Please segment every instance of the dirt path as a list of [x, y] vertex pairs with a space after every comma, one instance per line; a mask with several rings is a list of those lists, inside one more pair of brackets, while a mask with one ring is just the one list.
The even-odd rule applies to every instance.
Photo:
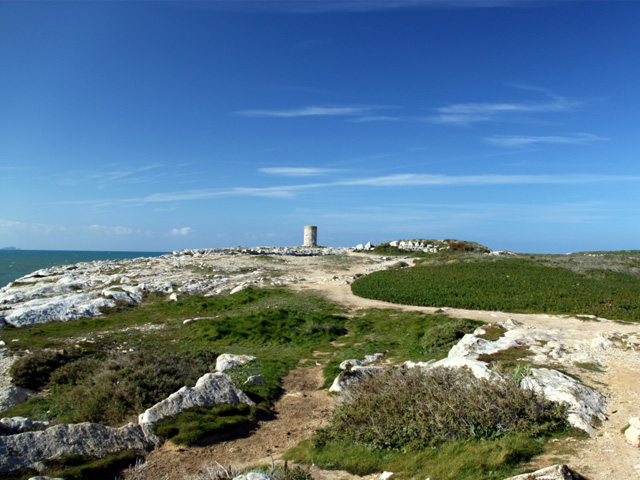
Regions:
[[258, 464], [271, 464], [271, 455], [276, 461], [285, 452], [303, 440], [310, 437], [314, 430], [320, 426], [332, 404], [332, 400], [325, 389], [320, 390], [324, 382], [321, 366], [314, 365], [310, 367], [299, 367], [291, 371], [283, 380], [284, 394], [274, 405], [272, 418], [258, 422], [257, 428], [246, 436], [205, 446], [190, 448], [178, 447], [168, 442], [148, 456], [146, 474], [149, 480], [184, 478], [201, 472], [204, 466], [209, 465], [215, 467], [217, 462], [226, 467], [232, 465], [239, 469]]

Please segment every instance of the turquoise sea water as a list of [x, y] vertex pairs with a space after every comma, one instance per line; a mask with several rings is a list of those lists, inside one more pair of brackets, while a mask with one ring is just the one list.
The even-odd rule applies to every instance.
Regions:
[[167, 252], [130, 252], [84, 251], [53, 251], [31, 250], [0, 250], [0, 288], [16, 279], [40, 269], [53, 266], [66, 265], [97, 260], [116, 259], [128, 259], [142, 257], [153, 257], [162, 255]]

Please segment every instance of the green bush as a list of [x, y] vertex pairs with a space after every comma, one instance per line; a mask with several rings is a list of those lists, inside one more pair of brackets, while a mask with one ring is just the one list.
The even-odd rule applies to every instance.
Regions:
[[17, 386], [34, 390], [41, 388], [48, 383], [51, 377], [52, 373], [66, 363], [70, 361], [71, 357], [69, 355], [45, 350], [36, 352], [16, 360], [11, 366], [9, 372], [13, 382]]
[[478, 379], [465, 369], [437, 369], [430, 371], [394, 369], [365, 378], [350, 389], [348, 399], [334, 410], [328, 426], [317, 431], [314, 438], [315, 444], [321, 446], [329, 442], [354, 442], [378, 449], [422, 448], [448, 442], [466, 439], [493, 439], [512, 433], [522, 433], [532, 436], [537, 436], [568, 428], [565, 419], [566, 407], [551, 402], [531, 391], [523, 390], [513, 383]]
[[146, 353], [130, 353], [111, 359], [82, 358], [61, 368], [52, 376], [51, 385], [57, 395], [55, 404], [52, 409], [58, 416], [59, 421], [70, 423], [88, 421], [112, 425], [124, 422], [131, 416], [140, 413], [185, 385], [193, 385], [201, 375], [211, 370], [216, 355], [212, 352], [209, 356], [202, 357], [185, 355], [171, 355], [163, 356]]

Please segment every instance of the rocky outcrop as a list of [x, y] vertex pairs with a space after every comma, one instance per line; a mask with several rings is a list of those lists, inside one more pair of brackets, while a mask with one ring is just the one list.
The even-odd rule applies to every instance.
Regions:
[[69, 425], [57, 425], [42, 431], [24, 433], [10, 436], [0, 437], [0, 472], [8, 472], [29, 467], [39, 461], [71, 455], [85, 455], [99, 458], [127, 450], [132, 450], [141, 454], [148, 452], [157, 446], [159, 442], [149, 427], [136, 424], [129, 424], [120, 428], [114, 428], [92, 423], [81, 423]]
[[151, 424], [166, 417], [175, 415], [187, 408], [225, 403], [232, 405], [242, 403], [254, 406], [256, 404], [237, 388], [229, 376], [223, 373], [217, 372], [206, 374], [199, 379], [193, 388], [185, 386], [165, 399], [139, 415], [139, 424]]
[[567, 404], [569, 408], [567, 420], [572, 425], [586, 432], [591, 436], [595, 435], [594, 419], [606, 420], [605, 408], [606, 400], [602, 394], [580, 383], [576, 380], [558, 371], [545, 368], [534, 368], [520, 383], [521, 388], [529, 389], [543, 394], [545, 398], [555, 402]]
[[179, 293], [186, 295], [218, 295], [233, 290], [238, 291], [248, 286], [283, 285], [296, 282], [299, 278], [282, 277], [272, 280], [262, 268], [251, 272], [228, 275], [212, 270], [212, 262], [224, 256], [320, 256], [346, 254], [353, 250], [345, 248], [294, 247], [262, 247], [250, 248], [238, 247], [222, 249], [185, 250], [157, 257], [122, 260], [109, 260], [79, 263], [75, 265], [46, 268], [31, 273], [0, 289], [0, 325], [9, 324], [18, 327], [54, 321], [67, 321], [85, 317], [100, 316], [105, 309], [116, 307], [119, 303], [136, 304], [141, 302], [145, 293], [158, 293], [172, 295], [171, 300], [177, 301]]

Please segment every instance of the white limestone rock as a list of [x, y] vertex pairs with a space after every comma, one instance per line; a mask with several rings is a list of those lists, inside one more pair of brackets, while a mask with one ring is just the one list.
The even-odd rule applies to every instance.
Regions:
[[0, 424], [13, 434], [20, 433], [27, 431], [38, 430], [45, 430], [51, 423], [47, 421], [38, 421], [29, 419], [29, 418], [19, 416], [17, 417], [5, 417], [0, 420]]
[[596, 432], [593, 423], [594, 418], [606, 420], [605, 408], [606, 400], [603, 395], [560, 372], [544, 368], [530, 369], [529, 374], [520, 382], [520, 387], [540, 393], [549, 400], [568, 404], [569, 408], [567, 419], [570, 424], [594, 436]]
[[127, 450], [132, 450], [141, 454], [149, 452], [159, 444], [159, 440], [148, 427], [135, 424], [129, 424], [120, 428], [114, 428], [92, 423], [82, 423], [67, 425], [63, 424], [51, 427], [43, 431], [22, 433], [15, 435], [0, 437], [0, 472], [4, 473], [29, 467], [39, 461], [70, 455], [88, 455], [100, 458]]
[[467, 368], [476, 378], [483, 379], [493, 379], [499, 377], [499, 375], [489, 369], [487, 363], [474, 359], [461, 357], [457, 358], [445, 358], [429, 365], [430, 369], [439, 368], [453, 368], [457, 369], [462, 368]]
[[372, 375], [382, 371], [382, 368], [371, 366], [355, 366], [350, 369], [342, 372], [335, 378], [333, 383], [329, 390], [330, 392], [337, 393], [342, 392], [348, 386], [358, 381], [366, 375]]
[[236, 367], [244, 365], [256, 359], [256, 356], [246, 355], [222, 354], [217, 357], [215, 370], [218, 372], [222, 372]]
[[97, 291], [88, 293], [74, 293], [48, 298], [40, 298], [21, 303], [7, 310], [0, 311], [0, 319], [11, 325], [18, 327], [55, 321], [67, 321], [85, 317], [98, 316], [102, 314], [101, 309], [116, 306], [115, 301], [102, 297]]
[[193, 388], [185, 386], [165, 399], [139, 415], [139, 424], [150, 424], [169, 416], [175, 415], [187, 408], [225, 403], [232, 405], [242, 403], [254, 406], [256, 404], [237, 388], [229, 376], [223, 373], [217, 372], [206, 374], [199, 379]]
[[253, 376], [249, 376], [245, 382], [244, 383], [245, 385], [252, 384], [262, 384], [267, 383], [262, 375], [255, 375]]
[[20, 387], [9, 385], [10, 386], [0, 387], [0, 411], [3, 411], [9, 408], [20, 404], [26, 401], [33, 392], [30, 390]]
[[629, 427], [625, 429], [624, 434], [626, 439], [629, 444], [637, 448], [640, 448], [640, 418], [636, 417], [631, 417], [629, 420]]
[[264, 473], [258, 472], [248, 472], [248, 473], [237, 476], [232, 479], [234, 480], [276, 480], [272, 477]]
[[508, 478], [504, 480], [573, 480], [576, 478], [576, 474], [566, 465], [557, 464], [552, 466], [541, 469], [534, 472], [519, 475]]

